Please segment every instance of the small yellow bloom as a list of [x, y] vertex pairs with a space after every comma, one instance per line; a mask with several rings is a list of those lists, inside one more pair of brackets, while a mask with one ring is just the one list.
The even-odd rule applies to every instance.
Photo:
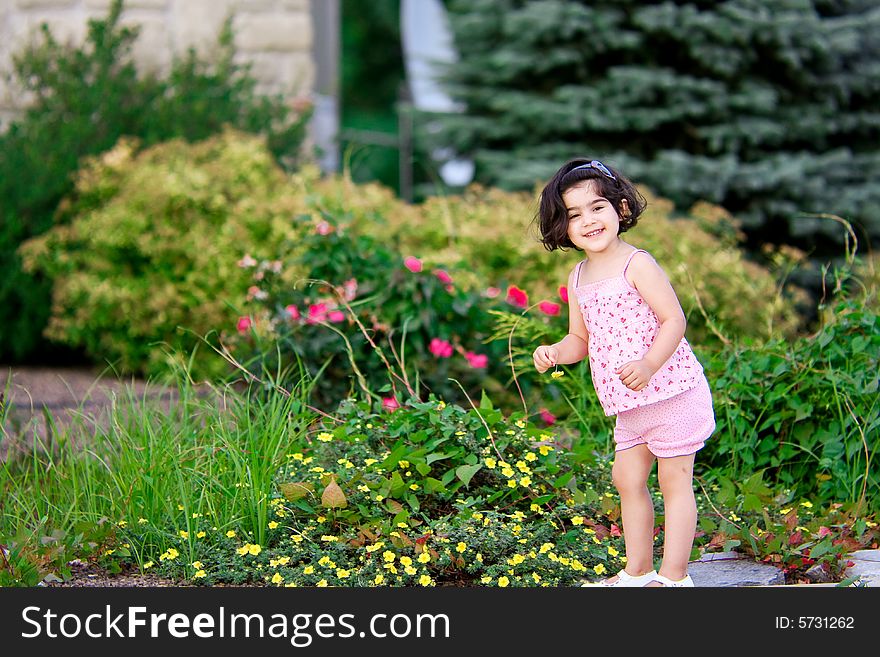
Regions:
[[492, 580], [493, 579], [489, 576], [483, 576], [480, 581], [484, 584], [490, 583]]
[[411, 566], [413, 562], [412, 563], [412, 559], [408, 556], [402, 556], [400, 559], [400, 563], [404, 566]]
[[498, 580], [498, 586], [503, 588], [508, 586], [510, 580], [505, 576], [501, 576]]
[[337, 569], [336, 574], [338, 578], [343, 579], [348, 578], [350, 575], [350, 571], [348, 570], [343, 569], [339, 568], [341, 569]]
[[791, 510], [791, 508], [780, 509], [780, 514], [785, 515], [787, 515]]
[[459, 542], [456, 546], [456, 548], [455, 548], [457, 552], [462, 553], [466, 551], [467, 547], [465, 543], [463, 542]]
[[516, 565], [522, 563], [525, 559], [521, 554], [514, 554], [512, 558], [508, 561], [514, 565]]
[[369, 467], [371, 465], [378, 462], [377, 459], [370, 458], [366, 458], [364, 462], [365, 466]]
[[316, 583], [317, 588], [318, 587], [327, 587], [328, 585], [327, 581], [326, 579], [322, 579]]
[[419, 584], [423, 586], [429, 586], [432, 584], [432, 580], [430, 576], [428, 575], [422, 575], [419, 579]]
[[206, 576], [206, 571], [202, 569], [198, 569], [193, 576], [195, 578], [202, 578]]
[[557, 370], [552, 373], [551, 376], [553, 379], [557, 379], [563, 377], [565, 373], [561, 370]]
[[616, 557], [619, 555], [619, 551], [614, 548], [615, 547], [609, 546], [608, 546], [607, 550], [609, 555], [612, 557]]
[[320, 441], [325, 442], [329, 442], [333, 440], [333, 435], [327, 432], [322, 432], [318, 434], [317, 439]]
[[526, 461], [531, 462], [532, 462], [536, 461], [538, 457], [532, 452], [527, 452], [524, 457]]
[[411, 566], [406, 566], [404, 569], [405, 573], [412, 576], [416, 574], [417, 572], [416, 568], [415, 568]]
[[275, 521], [270, 521], [268, 524], [268, 528], [270, 529], [274, 529], [278, 527], [279, 523]]
[[538, 449], [542, 456], [547, 456], [548, 453], [553, 450], [553, 446], [544, 445], [540, 445]]
[[206, 534], [206, 532], [202, 531], [200, 531], [196, 534], [197, 538], [205, 538]]
[[383, 583], [384, 581], [384, 576], [380, 573], [375, 576], [374, 580], [374, 584], [379, 585]]
[[396, 557], [395, 553], [389, 550], [385, 550], [387, 551], [383, 552], [383, 557], [384, 561], [389, 562], [389, 563], [394, 561]]
[[127, 521], [125, 520], [121, 520], [116, 524], [121, 528], [125, 528], [127, 525]]
[[438, 403], [436, 410], [443, 410], [446, 406], [445, 402], [441, 400]]
[[271, 582], [275, 584], [279, 584], [284, 581], [284, 579], [279, 573], [275, 573], [271, 578]]
[[184, 509], [183, 505], [179, 504], [178, 505], [177, 507], [179, 511], [183, 511]]
[[321, 541], [328, 542], [336, 542], [338, 541], [338, 537], [330, 535], [322, 535], [321, 537]]
[[150, 568], [154, 566], [154, 562], [153, 561], [149, 561], [143, 564], [143, 568], [146, 569]]
[[182, 538], [186, 539], [189, 537], [189, 533], [187, 531], [181, 530], [179, 533], [181, 537]]
[[307, 575], [309, 574], [313, 574], [314, 572], [314, 568], [312, 565], [308, 565], [303, 568], [303, 573]]
[[509, 479], [507, 483], [509, 488], [515, 488], [516, 486], [516, 481], [513, 479]]
[[423, 551], [417, 558], [418, 562], [422, 563], [426, 563], [430, 562], [431, 558], [430, 554], [426, 551]]
[[527, 487], [531, 485], [532, 481], [527, 475], [526, 477], [522, 477], [519, 481], [519, 484], [524, 487]]
[[226, 536], [229, 538], [232, 538], [236, 536], [236, 532], [232, 530], [230, 530], [226, 532]]
[[148, 522], [147, 519], [143, 518], [139, 518], [138, 520], [138, 524], [145, 524]]
[[198, 560], [191, 563], [192, 566], [197, 569], [201, 569], [204, 567], [202, 563]]
[[493, 469], [497, 466], [497, 461], [493, 458], [490, 457], [485, 459], [485, 464], [488, 468]]
[[813, 507], [813, 505], [812, 503], [808, 501], [805, 501], [799, 505], [809, 509]]
[[604, 564], [599, 563], [601, 564], [596, 565], [593, 569], [596, 574], [601, 575], [606, 573], [606, 569], [604, 565]]

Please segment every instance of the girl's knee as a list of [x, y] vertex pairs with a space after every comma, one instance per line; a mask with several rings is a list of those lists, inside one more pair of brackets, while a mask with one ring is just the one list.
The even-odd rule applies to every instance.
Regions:
[[638, 492], [646, 488], [647, 477], [632, 468], [626, 468], [615, 463], [612, 469], [612, 482], [619, 493], [624, 494], [631, 492]]
[[687, 463], [663, 463], [658, 469], [658, 484], [661, 491], [664, 494], [685, 490], [693, 491], [693, 475], [692, 466]]

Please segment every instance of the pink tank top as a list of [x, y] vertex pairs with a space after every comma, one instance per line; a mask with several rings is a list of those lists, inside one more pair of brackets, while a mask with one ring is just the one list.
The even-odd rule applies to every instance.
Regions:
[[[629, 256], [620, 275], [574, 287], [575, 293], [589, 333], [589, 358], [592, 380], [602, 407], [608, 416], [663, 400], [695, 387], [703, 377], [703, 369], [684, 337], [673, 354], [652, 377], [647, 387], [639, 391], [633, 391], [624, 385], [614, 370], [628, 362], [641, 359], [653, 343], [660, 326], [658, 318], [639, 293], [625, 278], [625, 273], [634, 254], [647, 251], [636, 249]], [[576, 268], [574, 283], [578, 282], [582, 261]]]

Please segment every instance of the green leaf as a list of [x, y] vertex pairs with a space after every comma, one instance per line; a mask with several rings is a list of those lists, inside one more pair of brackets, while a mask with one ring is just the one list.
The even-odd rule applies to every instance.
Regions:
[[449, 458], [455, 454], [453, 451], [449, 453], [432, 453], [427, 455], [426, 460], [426, 464], [431, 464], [436, 461], [445, 459]]
[[478, 464], [472, 465], [462, 465], [455, 470], [456, 476], [463, 482], [465, 486], [468, 486], [470, 481], [475, 474], [482, 468], [482, 464]]
[[486, 392], [484, 388], [481, 392], [480, 410], [489, 410], [493, 409], [493, 405]]
[[423, 476], [424, 476], [431, 472], [431, 467], [425, 463], [417, 463], [415, 466], [416, 470]]
[[424, 481], [425, 491], [429, 493], [441, 493], [446, 492], [446, 488], [444, 484], [440, 481], [436, 479], [431, 477], [427, 477]]

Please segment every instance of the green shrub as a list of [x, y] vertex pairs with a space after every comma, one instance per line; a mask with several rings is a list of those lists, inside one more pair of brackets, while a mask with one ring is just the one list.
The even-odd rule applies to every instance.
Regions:
[[717, 430], [704, 449], [707, 463], [718, 468], [728, 477], [737, 481], [766, 468], [768, 481], [789, 487], [803, 498], [850, 503], [866, 502], [876, 512], [880, 498], [880, 465], [877, 453], [880, 430], [880, 404], [878, 394], [880, 363], [880, 320], [875, 312], [851, 301], [836, 305], [833, 318], [816, 334], [790, 342], [775, 340], [763, 345], [739, 346], [717, 353], [707, 365], [715, 402]]
[[[53, 278], [52, 317], [46, 332], [51, 339], [82, 348], [99, 362], [110, 361], [124, 371], [167, 372], [168, 350], [189, 352], [207, 332], [236, 323], [238, 301], [244, 298], [249, 282], [245, 270], [235, 264], [246, 253], [275, 256], [275, 247], [292, 233], [291, 217], [302, 211], [301, 200], [287, 193], [287, 176], [279, 169], [262, 139], [231, 130], [196, 144], [175, 140], [139, 151], [137, 143], [125, 139], [100, 157], [87, 159], [76, 178], [76, 194], [63, 205], [65, 221], [42, 236], [26, 242], [21, 249], [25, 269]], [[197, 361], [196, 373], [221, 372], [225, 364], [204, 347]]]
[[15, 56], [15, 78], [21, 89], [33, 96], [33, 102], [0, 138], [0, 359], [22, 360], [38, 351], [51, 307], [49, 300], [51, 284], [42, 274], [23, 273], [16, 250], [20, 243], [51, 228], [58, 203], [73, 190], [73, 175], [83, 157], [104, 152], [114, 146], [122, 135], [137, 137], [142, 148], [176, 137], [197, 141], [220, 131], [225, 123], [250, 132], [263, 133], [275, 158], [290, 169], [300, 162], [308, 112], [295, 113], [280, 97], [265, 97], [255, 94], [256, 81], [245, 67], [234, 63], [233, 41], [229, 21], [220, 36], [217, 58], [212, 64], [199, 60], [194, 52], [174, 61], [169, 76], [164, 79], [138, 74], [129, 51], [138, 31], [118, 24], [123, 2], [115, 0], [105, 20], [90, 20], [86, 43], [79, 49], [59, 44], [44, 25], [42, 41]]

